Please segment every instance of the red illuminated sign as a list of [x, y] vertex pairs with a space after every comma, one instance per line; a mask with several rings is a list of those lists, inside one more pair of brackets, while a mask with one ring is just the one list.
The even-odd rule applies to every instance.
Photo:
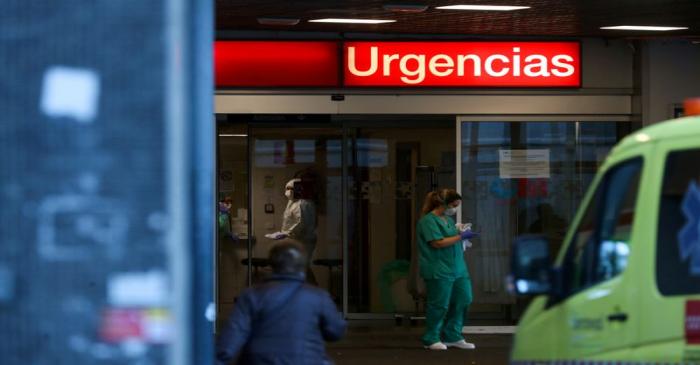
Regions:
[[340, 64], [338, 43], [334, 41], [216, 41], [214, 50], [215, 64], [215, 82], [217, 87], [339, 87], [339, 82], [338, 64]]
[[332, 41], [217, 41], [215, 45], [215, 61], [216, 83], [217, 87], [502, 87], [525, 88], [552, 87], [581, 87], [580, 52], [580, 43], [576, 42], [392, 42], [354, 41], [342, 42], [342, 56], [340, 43]]
[[346, 42], [344, 46], [345, 68], [345, 86], [388, 86], [475, 87], [580, 87], [580, 48], [578, 42]]

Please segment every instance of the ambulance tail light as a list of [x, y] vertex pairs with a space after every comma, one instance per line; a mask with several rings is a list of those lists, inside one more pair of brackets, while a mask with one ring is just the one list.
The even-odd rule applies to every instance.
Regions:
[[684, 107], [684, 116], [696, 116], [700, 115], [700, 97], [695, 97], [697, 98], [690, 98], [685, 100], [683, 105]]

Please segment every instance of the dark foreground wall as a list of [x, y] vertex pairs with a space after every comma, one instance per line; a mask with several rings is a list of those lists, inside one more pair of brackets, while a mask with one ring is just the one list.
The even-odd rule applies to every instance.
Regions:
[[192, 0], [132, 1], [95, 0], [27, 1], [3, 1], [0, 24], [0, 364], [206, 364], [210, 355], [211, 324], [204, 319], [205, 306], [211, 301], [211, 260], [212, 138], [210, 42], [212, 4]]

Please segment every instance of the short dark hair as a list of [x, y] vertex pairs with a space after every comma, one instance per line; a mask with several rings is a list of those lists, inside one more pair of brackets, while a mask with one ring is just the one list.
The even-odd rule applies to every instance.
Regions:
[[273, 246], [269, 255], [269, 260], [274, 273], [281, 274], [290, 274], [305, 273], [307, 262], [305, 250], [301, 245], [295, 242], [288, 241], [279, 243]]

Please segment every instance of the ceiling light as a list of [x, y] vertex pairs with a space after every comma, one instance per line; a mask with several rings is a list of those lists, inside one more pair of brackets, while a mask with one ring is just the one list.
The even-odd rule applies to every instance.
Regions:
[[451, 5], [449, 6], [444, 6], [436, 7], [436, 9], [445, 10], [462, 10], [485, 11], [508, 11], [521, 10], [531, 8], [528, 6], [513, 6], [491, 5]]
[[246, 137], [249, 135], [245, 134], [220, 134], [217, 136], [222, 137]]
[[428, 7], [427, 5], [417, 4], [387, 4], [383, 6], [384, 10], [396, 12], [409, 13], [418, 13], [426, 11]]
[[608, 30], [627, 30], [650, 31], [664, 31], [681, 30], [685, 30], [689, 27], [678, 27], [656, 26], [641, 26], [625, 25], [620, 26], [612, 26], [602, 27], [599, 29]]
[[297, 25], [301, 19], [297, 18], [277, 17], [260, 17], [256, 19], [260, 25], [271, 25], [290, 26]]
[[309, 20], [309, 22], [316, 23], [337, 23], [358, 24], [373, 24], [392, 23], [397, 21], [395, 20], [368, 19], [339, 18], [325, 18], [323, 19], [317, 19]]

